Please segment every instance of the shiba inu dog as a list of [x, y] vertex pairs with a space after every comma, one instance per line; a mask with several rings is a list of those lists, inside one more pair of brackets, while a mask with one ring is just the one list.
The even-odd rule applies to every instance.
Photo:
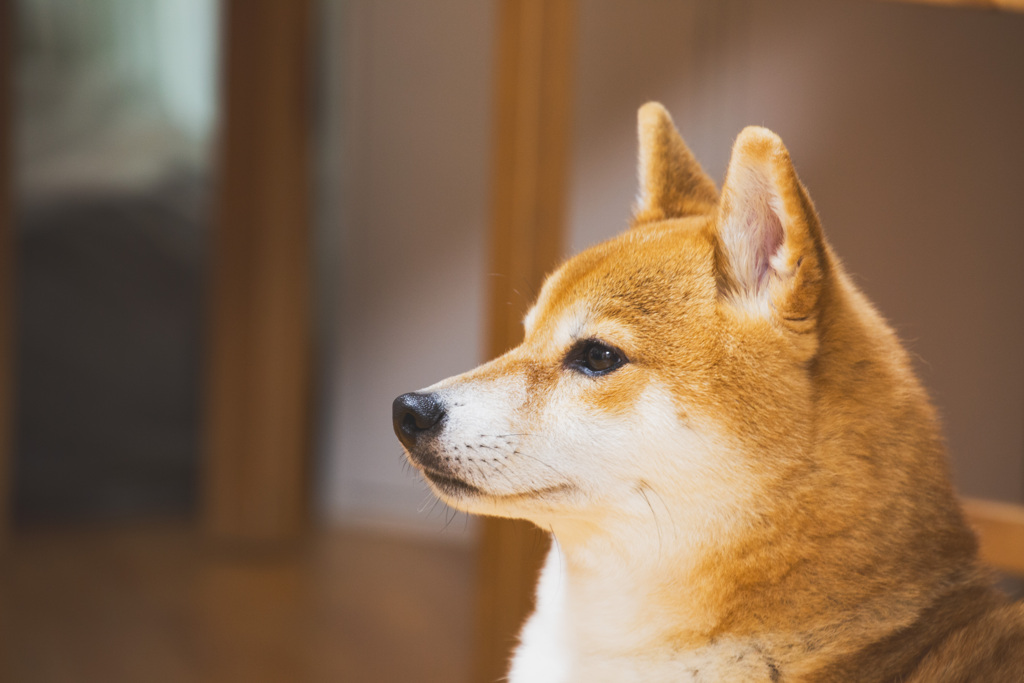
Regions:
[[393, 423], [412, 463], [447, 504], [472, 513], [523, 518], [553, 532], [554, 542], [539, 584], [536, 610], [524, 629], [509, 677], [513, 683], [735, 681], [1024, 681], [1024, 610], [993, 589], [949, 481], [945, 451], [936, 415], [894, 333], [849, 278], [823, 235], [817, 215], [780, 139], [766, 128], [748, 127], [737, 138], [721, 193], [693, 158], [664, 108], [652, 102], [639, 110], [640, 192], [632, 226], [626, 233], [577, 255], [549, 276], [525, 322], [525, 341], [506, 354], [474, 370], [395, 400]]

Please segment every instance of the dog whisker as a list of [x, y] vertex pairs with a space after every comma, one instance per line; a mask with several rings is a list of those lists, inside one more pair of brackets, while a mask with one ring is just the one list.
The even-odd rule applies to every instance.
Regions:
[[531, 459], [540, 464], [545, 466], [562, 480], [567, 482], [571, 479], [558, 469], [543, 459], [520, 450], [514, 451], [514, 455], [522, 456]]
[[650, 511], [654, 522], [658, 538], [658, 551], [659, 559], [662, 555], [663, 549], [663, 542], [659, 519], [652, 506], [645, 490], [647, 488], [645, 484], [641, 483], [637, 488], [638, 493], [642, 496]]
[[528, 432], [511, 432], [505, 433], [488, 434], [484, 433], [478, 434], [478, 439], [491, 439], [506, 440], [505, 445], [511, 445], [511, 440], [518, 439], [535, 439], [539, 440], [543, 443], [550, 443], [550, 437], [544, 434]]
[[660, 502], [669, 520], [672, 524], [672, 532], [674, 536], [678, 536], [678, 529], [676, 526], [676, 520], [671, 510], [658, 490], [654, 488], [645, 482], [643, 483], [645, 490], [654, 494]]
[[509, 477], [503, 468], [497, 466], [494, 462], [485, 459], [484, 463], [488, 465], [491, 469], [503, 478], [512, 488], [516, 488], [515, 484]]

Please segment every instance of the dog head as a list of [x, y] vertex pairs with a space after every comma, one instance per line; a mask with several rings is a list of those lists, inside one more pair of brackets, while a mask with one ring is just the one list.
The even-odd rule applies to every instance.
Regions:
[[[639, 111], [640, 191], [631, 229], [570, 259], [548, 278], [526, 319], [523, 344], [481, 367], [396, 399], [393, 410], [394, 428], [411, 461], [445, 502], [471, 513], [527, 518], [544, 527], [568, 523], [605, 530], [623, 521], [634, 534], [637, 519], [672, 519], [657, 529], [686, 527], [687, 533], [705, 537], [723, 533], [730, 524], [750, 525], [788, 505], [796, 506], [808, 473], [830, 471], [830, 481], [841, 477], [846, 464], [823, 462], [822, 439], [840, 441], [852, 432], [843, 412], [871, 402], [872, 381], [883, 387], [895, 371], [916, 387], [894, 336], [848, 281], [824, 239], [816, 213], [779, 137], [764, 128], [748, 127], [737, 137], [721, 195], [690, 153], [663, 107], [652, 102]], [[924, 396], [916, 423], [931, 423]], [[862, 381], [848, 380], [856, 363], [863, 363]], [[823, 429], [822, 411], [834, 415]]]

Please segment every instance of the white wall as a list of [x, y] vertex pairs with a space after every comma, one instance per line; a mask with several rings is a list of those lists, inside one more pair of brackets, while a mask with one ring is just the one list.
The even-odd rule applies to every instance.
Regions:
[[822, 216], [827, 235], [859, 283], [907, 341], [943, 414], [959, 486], [968, 494], [1012, 500], [1024, 499], [1024, 114], [1024, 15], [867, 1], [823, 2], [816, 0], [706, 0], [686, 2], [584, 0], [581, 9], [571, 236], [574, 251], [619, 231], [626, 222], [635, 191], [635, 110], [644, 100], [662, 100], [706, 169], [721, 183], [733, 138], [745, 124], [764, 124], [782, 135]]
[[[355, 0], [344, 4], [344, 87], [341, 97], [343, 181], [337, 199], [341, 206], [341, 270], [337, 277], [339, 325], [331, 374], [322, 472], [318, 476], [319, 493], [329, 518], [336, 521], [366, 520], [438, 530], [446, 524], [443, 507], [420, 514], [434, 502], [420, 478], [405, 465], [391, 425], [391, 402], [396, 397], [472, 367], [482, 360], [484, 257], [488, 218], [492, 41], [494, 6], [474, 0]], [[460, 520], [447, 535], [459, 533], [464, 525]]]

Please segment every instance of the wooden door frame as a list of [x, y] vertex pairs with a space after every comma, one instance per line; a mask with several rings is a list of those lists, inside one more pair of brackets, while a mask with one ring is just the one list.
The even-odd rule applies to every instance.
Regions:
[[297, 539], [307, 526], [311, 385], [311, 182], [309, 93], [311, 49], [311, 0], [226, 0], [223, 7], [221, 128], [215, 220], [208, 288], [210, 316], [206, 371], [206, 448], [202, 460], [202, 527], [209, 537], [222, 542], [275, 543]]

